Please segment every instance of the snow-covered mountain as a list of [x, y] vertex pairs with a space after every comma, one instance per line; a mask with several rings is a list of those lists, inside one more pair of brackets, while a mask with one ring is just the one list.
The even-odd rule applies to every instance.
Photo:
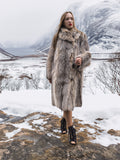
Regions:
[[1, 48], [0, 49], [0, 60], [6, 60], [15, 59], [15, 56], [7, 52]]
[[78, 5], [81, 6], [80, 4], [76, 4], [76, 8], [75, 5], [70, 7], [72, 8], [70, 9], [72, 10], [76, 20], [76, 26], [87, 34], [89, 41], [89, 43], [93, 52], [101, 52], [99, 51], [107, 52], [105, 51], [111, 52], [115, 52], [120, 50], [120, 19], [119, 21], [120, 13], [120, 2], [119, 0], [116, 0], [112, 1], [103, 1], [93, 5], [87, 8], [80, 12], [80, 7], [77, 7]]
[[19, 48], [19, 47], [14, 48], [16, 47], [12, 47], [10, 48], [5, 48], [6, 51], [10, 53], [11, 53], [16, 56], [21, 56], [19, 57], [23, 56], [34, 55], [36, 55], [38, 52], [33, 49], [29, 47], [23, 47]]
[[[116, 52], [120, 50], [120, 23], [119, 19], [120, 15], [120, 1], [118, 0], [113, 0], [111, 1], [106, 0], [102, 1], [99, 1], [95, 3], [89, 3], [91, 4], [86, 3], [86, 1], [72, 4], [68, 9], [69, 10], [73, 12], [75, 19], [76, 27], [87, 34], [91, 52]], [[46, 50], [46, 48], [48, 48], [51, 42], [55, 29], [55, 27], [53, 27], [50, 32], [49, 34], [48, 34], [34, 45], [33, 47], [34, 47], [40, 50]]]

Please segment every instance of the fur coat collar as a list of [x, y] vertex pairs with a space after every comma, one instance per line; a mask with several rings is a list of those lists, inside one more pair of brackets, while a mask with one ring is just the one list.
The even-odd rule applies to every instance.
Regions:
[[76, 30], [76, 29], [73, 28], [72, 30], [69, 30], [65, 28], [61, 28], [61, 30], [58, 37], [63, 40], [66, 40], [70, 42], [75, 42], [78, 38], [79, 40], [80, 35], [81, 37], [81, 32]]

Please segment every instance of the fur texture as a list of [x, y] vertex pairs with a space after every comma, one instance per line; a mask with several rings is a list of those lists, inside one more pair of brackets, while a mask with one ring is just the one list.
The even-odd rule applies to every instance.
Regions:
[[[69, 30], [65, 28], [61, 28], [61, 30], [59, 34], [57, 42], [56, 49], [54, 50], [52, 44], [49, 51], [48, 56], [46, 67], [46, 73], [47, 79], [52, 80], [52, 84], [51, 88], [52, 94], [52, 105], [54, 105], [64, 111], [72, 111], [76, 105], [76, 107], [78, 107], [82, 106], [82, 85], [83, 69], [90, 64], [91, 55], [89, 51], [89, 48], [87, 39], [86, 35], [82, 32], [75, 29]], [[75, 60], [76, 57], [80, 57], [82, 58], [82, 62], [81, 66], [77, 68], [76, 65], [73, 69], [73, 64]]]

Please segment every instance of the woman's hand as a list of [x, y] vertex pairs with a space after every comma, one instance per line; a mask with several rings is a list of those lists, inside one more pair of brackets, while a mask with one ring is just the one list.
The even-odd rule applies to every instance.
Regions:
[[82, 62], [82, 58], [78, 57], [77, 59], [76, 57], [75, 64], [80, 66]]

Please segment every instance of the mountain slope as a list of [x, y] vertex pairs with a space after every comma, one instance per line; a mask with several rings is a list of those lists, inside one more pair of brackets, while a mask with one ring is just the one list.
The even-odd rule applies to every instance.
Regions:
[[0, 60], [13, 59], [15, 58], [15, 56], [7, 52], [1, 48], [0, 49]]
[[[112, 1], [97, 1], [99, 2], [89, 4], [85, 2], [75, 3], [71, 5], [68, 9], [69, 10], [74, 14], [76, 26], [78, 29], [86, 33], [87, 34], [90, 47], [90, 51], [95, 52], [118, 52], [120, 49], [120, 23], [119, 19], [120, 15], [120, 9], [119, 11], [120, 5], [120, 1], [118, 0], [114, 0]], [[45, 36], [45, 37], [41, 39], [35, 44], [32, 46], [35, 48], [43, 51], [50, 46], [50, 45], [54, 32], [52, 31], [56, 29], [52, 28], [51, 29], [50, 33]]]
[[112, 1], [105, 1], [99, 2], [91, 6], [84, 8], [85, 6], [80, 10], [80, 4], [76, 4], [73, 6], [71, 6], [71, 9], [74, 15], [75, 15], [76, 23], [77, 28], [83, 31], [87, 34], [89, 41], [89, 43], [93, 52], [115, 52], [120, 50], [120, 23], [119, 19], [120, 15], [120, 9], [119, 11], [120, 6], [120, 2], [118, 0], [114, 0]]

